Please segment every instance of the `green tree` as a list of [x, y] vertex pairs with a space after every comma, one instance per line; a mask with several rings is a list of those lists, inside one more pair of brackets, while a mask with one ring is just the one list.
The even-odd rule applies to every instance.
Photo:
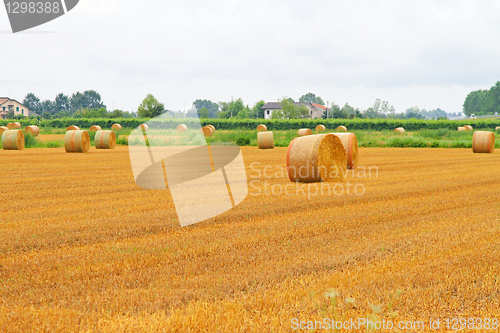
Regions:
[[70, 98], [62, 93], [60, 93], [55, 97], [54, 104], [54, 111], [57, 112], [66, 110], [66, 111], [71, 109]]
[[309, 117], [309, 110], [306, 106], [302, 105], [298, 105], [294, 103], [292, 99], [288, 98], [283, 98], [280, 102], [281, 106], [281, 110], [274, 110], [272, 116], [273, 119], [301, 119]]
[[208, 108], [204, 107], [203, 107], [199, 109], [197, 109], [198, 117], [201, 118], [209, 118], [209, 112]]
[[33, 93], [29, 92], [25, 97], [22, 104], [23, 104], [29, 108], [30, 111], [37, 112], [37, 113], [42, 111], [41, 107], [41, 103], [39, 98]]
[[260, 109], [265, 105], [265, 101], [264, 100], [260, 100], [254, 105], [250, 111], [249, 116], [249, 118], [259, 118], [263, 119], [264, 117], [264, 110]]
[[46, 115], [47, 114], [53, 114], [54, 112], [54, 102], [53, 102], [50, 100], [45, 100], [41, 102], [41, 109], [42, 113]]
[[6, 115], [6, 119], [13, 119], [15, 114], [14, 115], [14, 111], [8, 111]]
[[317, 96], [313, 93], [308, 93], [304, 95], [303, 95], [299, 98], [299, 102], [312, 103], [320, 104], [321, 105], [325, 105], [325, 104], [321, 97]]
[[219, 102], [219, 104], [221, 108], [222, 115], [219, 115], [219, 118], [227, 118], [236, 117], [236, 115], [245, 108], [245, 106], [242, 99], [238, 98], [237, 100], [233, 100], [230, 102]]
[[156, 117], [160, 115], [165, 111], [164, 104], [159, 102], [152, 94], [148, 94], [141, 103], [138, 108], [138, 116], [142, 118], [152, 118]]
[[219, 105], [209, 100], [203, 99], [205, 100], [198, 99], [197, 100], [193, 102], [193, 106], [198, 110], [205, 108], [208, 110], [208, 116], [203, 118], [217, 118], [220, 111], [219, 110]]

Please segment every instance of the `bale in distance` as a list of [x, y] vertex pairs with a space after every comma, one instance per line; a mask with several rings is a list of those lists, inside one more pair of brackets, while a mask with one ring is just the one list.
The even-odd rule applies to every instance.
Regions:
[[32, 126], [27, 126], [24, 130], [26, 133], [36, 137], [37, 136], [38, 136], [40, 131], [39, 127], [35, 125], [30, 125]]
[[65, 149], [67, 153], [87, 153], [90, 148], [90, 137], [87, 131], [83, 130], [71, 130], [66, 132], [65, 137]]
[[336, 132], [347, 132], [347, 130], [346, 126], [338, 126], [336, 130], [338, 131]]
[[274, 147], [274, 143], [273, 132], [271, 131], [265, 131], [261, 132], [258, 132], [257, 134], [258, 148], [261, 149], [273, 149]]
[[316, 134], [295, 138], [288, 147], [286, 159], [286, 163], [289, 179], [293, 182], [305, 182], [303, 183], [339, 181], [343, 179], [346, 171], [346, 159], [345, 152], [340, 139], [332, 134]]
[[177, 127], [177, 131], [179, 132], [183, 132], [187, 131], [188, 127], [187, 129], [187, 125], [183, 124], [179, 124]]
[[116, 136], [114, 132], [109, 130], [99, 130], [101, 131], [97, 131], [95, 137], [95, 141], [94, 139], [96, 149], [114, 149], [116, 144]]
[[267, 131], [267, 126], [263, 124], [259, 124], [256, 129], [258, 132], [262, 132]]
[[0, 138], [1, 136], [2, 135], [4, 131], [8, 131], [9, 129], [8, 127], [4, 126], [0, 126]]
[[500, 131], [500, 126], [497, 126], [495, 129], [495, 131]]
[[493, 153], [494, 151], [495, 141], [495, 137], [493, 132], [485, 131], [475, 131], [473, 134], [472, 148], [474, 153]]
[[463, 127], [465, 127], [467, 131], [472, 131], [473, 129], [474, 128], [470, 125], [466, 125]]
[[312, 133], [311, 129], [305, 128], [303, 129], [299, 129], [298, 132], [298, 136], [300, 137], [308, 135], [312, 135]]
[[353, 133], [332, 133], [340, 139], [345, 150], [347, 163], [347, 169], [353, 169], [357, 167], [358, 161], [358, 143], [356, 135]]
[[401, 133], [405, 133], [405, 129], [403, 127], [399, 127], [395, 129], [394, 132]]
[[145, 131], [149, 130], [149, 126], [146, 124], [142, 124], [139, 126], [141, 130]]
[[79, 127], [75, 125], [72, 125], [68, 127], [66, 131], [79, 130], [81, 129]]
[[120, 124], [116, 123], [114, 124], [113, 124], [111, 128], [112, 128], [113, 131], [118, 131], [122, 129], [122, 126]]
[[98, 125], [94, 125], [90, 127], [89, 131], [92, 132], [96, 132], [102, 130], [102, 128]]
[[206, 126], [212, 129], [212, 135], [214, 133], [216, 129], [213, 125], [209, 124]]
[[464, 127], [459, 127], [458, 126], [457, 131], [466, 131], [468, 130]]
[[7, 125], [7, 128], [11, 130], [14, 129], [19, 129], [21, 128], [21, 124], [18, 122], [12, 122]]
[[4, 150], [20, 150], [24, 149], [24, 135], [22, 131], [18, 129], [16, 130], [12, 130], [4, 131], [2, 135], [2, 146]]
[[201, 130], [205, 137], [210, 137], [213, 133], [213, 131], [211, 127], [205, 126], [201, 128]]
[[324, 125], [320, 124], [321, 125], [317, 125], [315, 129], [317, 133], [320, 133], [326, 131], [326, 127]]

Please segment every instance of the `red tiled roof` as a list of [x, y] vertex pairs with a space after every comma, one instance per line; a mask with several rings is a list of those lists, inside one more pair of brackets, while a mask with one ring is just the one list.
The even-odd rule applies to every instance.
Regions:
[[318, 104], [314, 103], [310, 103], [316, 107], [318, 107], [324, 110], [328, 109], [326, 108], [328, 107]]

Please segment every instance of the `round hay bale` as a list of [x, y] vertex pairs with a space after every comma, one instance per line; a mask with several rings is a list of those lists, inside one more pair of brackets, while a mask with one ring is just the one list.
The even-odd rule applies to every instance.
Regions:
[[95, 137], [95, 141], [94, 139], [96, 149], [114, 149], [116, 144], [116, 136], [114, 132], [109, 130], [99, 130], [101, 131], [97, 131]]
[[267, 131], [267, 126], [263, 124], [259, 124], [256, 129], [257, 131], [262, 132]]
[[65, 137], [65, 148], [66, 152], [71, 153], [87, 153], [90, 148], [90, 137], [87, 131], [83, 130], [71, 130], [66, 132]]
[[72, 125], [68, 127], [66, 131], [76, 130], [80, 130], [80, 128], [78, 126]]
[[315, 129], [317, 133], [323, 132], [326, 131], [326, 127], [324, 125], [320, 124], [321, 125], [317, 125]]
[[493, 132], [485, 131], [475, 131], [473, 134], [473, 140], [472, 144], [473, 152], [476, 153], [493, 153], [494, 151], [495, 141], [495, 137]]
[[12, 130], [4, 131], [2, 135], [2, 146], [4, 150], [20, 150], [24, 149], [24, 135], [22, 131], [18, 129], [19, 130]]
[[340, 139], [345, 150], [347, 162], [347, 169], [353, 169], [357, 167], [358, 161], [358, 143], [356, 135], [353, 133], [332, 133]]
[[177, 127], [177, 131], [179, 132], [183, 132], [187, 131], [187, 126], [184, 124], [179, 124]]
[[403, 127], [399, 127], [395, 129], [394, 132], [399, 133], [405, 133], [405, 129]]
[[8, 129], [19, 129], [21, 128], [21, 124], [18, 122], [12, 122], [7, 125]]
[[474, 128], [470, 125], [466, 125], [463, 127], [465, 127], [467, 131], [472, 131], [473, 129]]
[[347, 132], [347, 130], [346, 126], [338, 126], [336, 130], [338, 131], [336, 132]]
[[271, 131], [266, 131], [262, 132], [258, 132], [257, 134], [258, 148], [261, 149], [273, 149], [274, 147], [274, 143], [273, 132]]
[[9, 129], [8, 127], [4, 126], [0, 126], [0, 137], [1, 137], [4, 131], [8, 131]]
[[111, 128], [112, 128], [113, 131], [118, 131], [122, 129], [122, 126], [120, 124], [116, 123], [114, 124], [113, 124]]
[[201, 128], [201, 130], [203, 133], [205, 137], [210, 137], [213, 133], [213, 131], [211, 127], [205, 126]]
[[500, 126], [497, 126], [495, 129], [495, 131], [500, 131]]
[[146, 124], [142, 124], [139, 126], [141, 130], [145, 131], [149, 130], [149, 126]]
[[340, 139], [332, 134], [316, 134], [295, 138], [288, 147], [286, 159], [287, 172], [290, 180], [294, 182], [302, 182], [306, 183], [326, 181], [325, 182], [342, 180], [346, 171], [346, 155]]
[[102, 128], [98, 125], [94, 125], [90, 127], [89, 131], [92, 132], [96, 132], [102, 130]]
[[32, 126], [28, 126], [24, 129], [25, 133], [30, 134], [35, 137], [39, 135], [40, 130], [38, 126], [34, 125], [30, 125]]
[[300, 137], [308, 135], [312, 135], [312, 133], [311, 129], [305, 128], [303, 129], [299, 129], [298, 132], [298, 136]]
[[468, 130], [464, 127], [459, 127], [458, 126], [457, 131], [466, 131]]
[[216, 129], [213, 125], [209, 124], [205, 126], [212, 128], [210, 129], [212, 129], [212, 135], [214, 133]]

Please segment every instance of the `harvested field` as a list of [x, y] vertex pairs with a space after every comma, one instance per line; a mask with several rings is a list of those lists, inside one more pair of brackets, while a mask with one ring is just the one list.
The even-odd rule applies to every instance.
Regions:
[[[290, 332], [293, 318], [307, 320], [371, 318], [375, 320], [416, 320], [425, 322], [427, 332], [429, 318], [448, 318], [500, 318], [500, 154], [473, 154], [471, 149], [439, 149], [359, 148], [359, 166], [333, 193], [312, 193], [322, 188], [320, 184], [293, 184], [288, 179], [285, 168], [286, 147], [267, 150], [243, 147], [249, 185], [248, 197], [235, 208], [213, 219], [184, 228], [180, 228], [169, 191], [145, 191], [134, 184], [127, 147], [118, 146], [115, 150], [92, 150], [87, 154], [66, 154], [64, 148], [2, 151], [0, 235], [0, 332], [84, 331], [113, 332]], [[364, 189], [363, 195], [347, 194], [347, 181], [352, 185], [361, 184]]]

